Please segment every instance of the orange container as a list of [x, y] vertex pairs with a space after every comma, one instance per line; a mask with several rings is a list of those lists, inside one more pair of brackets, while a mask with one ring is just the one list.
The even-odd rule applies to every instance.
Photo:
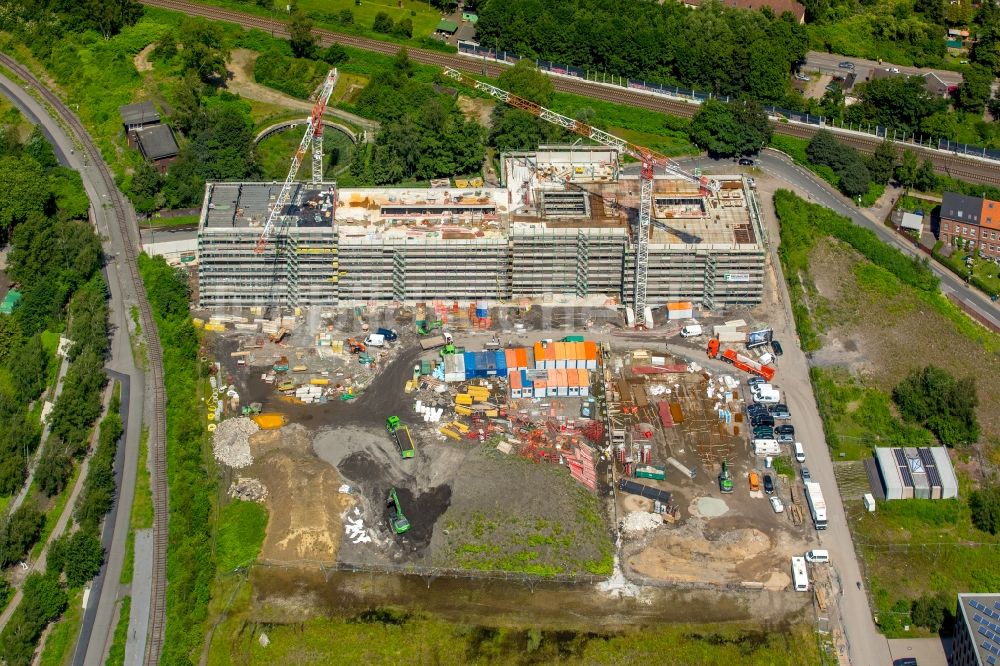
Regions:
[[528, 350], [525, 348], [518, 348], [514, 350], [516, 354], [516, 367], [520, 369], [528, 369]]
[[522, 387], [521, 375], [519, 371], [511, 371], [508, 375], [508, 379], [510, 388], [512, 392], [516, 391], [520, 391]]
[[549, 344], [543, 351], [544, 355], [543, 358], [545, 359], [547, 368], [554, 368], [556, 359], [556, 352], [554, 344]]
[[533, 346], [534, 357], [535, 359], [536, 367], [544, 368], [545, 350], [541, 342], [536, 342]]
[[590, 374], [588, 370], [584, 369], [580, 369], [578, 372], [578, 379], [579, 383], [578, 386], [583, 387], [589, 387], [590, 381]]
[[586, 341], [583, 343], [584, 347], [585, 359], [589, 361], [597, 361], [597, 346], [596, 342], [592, 341]]
[[517, 362], [516, 353], [514, 349], [506, 349], [504, 350], [506, 362], [506, 367], [509, 369], [517, 368]]

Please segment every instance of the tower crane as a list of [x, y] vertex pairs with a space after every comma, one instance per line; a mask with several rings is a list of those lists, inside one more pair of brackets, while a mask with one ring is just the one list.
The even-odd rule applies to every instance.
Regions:
[[292, 188], [302, 161], [311, 143], [312, 149], [312, 166], [311, 183], [321, 183], [323, 175], [323, 114], [338, 80], [338, 70], [334, 68], [328, 72], [310, 114], [305, 133], [292, 159], [289, 172], [277, 198], [269, 213], [266, 223], [256, 245], [255, 252], [262, 253], [271, 237], [276, 221], [290, 201]]
[[634, 144], [612, 134], [558, 113], [507, 91], [475, 79], [451, 68], [445, 68], [444, 74], [469, 86], [487, 93], [493, 97], [546, 121], [560, 126], [572, 132], [631, 156], [641, 163], [641, 181], [638, 221], [635, 240], [636, 250], [633, 303], [638, 321], [643, 320], [646, 304], [649, 235], [652, 213], [652, 195], [654, 171], [658, 168], [696, 184], [703, 190], [715, 193], [719, 190], [719, 183], [713, 179], [697, 176], [685, 170], [672, 159], [648, 148]]

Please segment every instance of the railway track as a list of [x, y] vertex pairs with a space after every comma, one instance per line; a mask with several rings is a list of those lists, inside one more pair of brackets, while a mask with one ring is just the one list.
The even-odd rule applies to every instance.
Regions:
[[[167, 530], [167, 510], [168, 504], [166, 478], [165, 439], [165, 395], [163, 377], [162, 352], [157, 330], [137, 265], [138, 229], [131, 221], [123, 196], [117, 188], [113, 175], [81, 122], [57, 96], [40, 83], [29, 70], [5, 54], [0, 53], [0, 62], [38, 92], [46, 102], [56, 111], [73, 134], [90, 162], [97, 170], [109, 193], [109, 199], [122, 236], [127, 270], [135, 291], [142, 326], [146, 337], [149, 379], [147, 387], [152, 389], [154, 409], [153, 422], [149, 425], [149, 445], [153, 454], [152, 487], [154, 510], [154, 536], [153, 579], [149, 631], [144, 660], [145, 664], [157, 664], [161, 653], [165, 627], [165, 602]], [[118, 581], [107, 581], [114, 585]]]
[[[687, 118], [692, 117], [698, 108], [697, 104], [566, 77], [555, 76], [550, 78], [557, 91], [564, 92]], [[143, 4], [195, 16], [234, 23], [248, 29], [254, 28], [282, 37], [289, 37], [284, 23], [276, 20], [182, 0], [140, 0]], [[924, 158], [930, 158], [939, 173], [970, 182], [982, 184], [1000, 185], [1000, 164], [957, 155], [952, 155], [913, 144], [904, 144]], [[409, 56], [419, 63], [452, 68], [472, 74], [482, 74], [495, 78], [507, 67], [494, 62], [480, 61], [468, 57], [408, 47]], [[360, 49], [394, 56], [400, 47], [396, 44], [319, 29], [314, 29], [323, 46], [335, 42]], [[816, 126], [776, 121], [773, 125], [776, 133], [799, 138], [811, 138], [820, 128]], [[838, 139], [866, 153], [872, 153], [882, 140], [873, 137], [837, 132]]]

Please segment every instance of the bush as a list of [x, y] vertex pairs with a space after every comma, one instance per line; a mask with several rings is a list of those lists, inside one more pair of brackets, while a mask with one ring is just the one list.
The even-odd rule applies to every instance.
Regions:
[[79, 588], [96, 576], [103, 562], [104, 553], [96, 528], [90, 529], [81, 529], [71, 534], [65, 534], [51, 543], [46, 564], [46, 573], [58, 576], [65, 571], [67, 582], [67, 586], [71, 589]]
[[253, 75], [256, 82], [275, 89], [297, 98], [307, 99], [322, 81], [326, 73], [326, 68], [311, 60], [291, 57], [272, 50], [258, 56], [253, 67]]
[[25, 580], [23, 588], [24, 597], [0, 635], [0, 658], [9, 666], [28, 666], [32, 663], [37, 642], [47, 624], [61, 615], [68, 603], [67, 596], [55, 576], [32, 573]]
[[911, 607], [911, 620], [916, 625], [924, 627], [933, 632], [947, 631], [950, 627], [954, 620], [952, 610], [954, 606], [953, 598], [943, 593], [939, 593], [933, 596], [925, 595], [913, 601]]
[[977, 529], [995, 535], [1000, 534], [1000, 487], [992, 486], [974, 491], [969, 495], [968, 502], [971, 513], [971, 520]]
[[394, 28], [394, 20], [385, 12], [380, 11], [376, 15], [373, 22], [373, 30], [376, 32], [386, 34], [392, 33]]
[[922, 369], [913, 371], [893, 389], [893, 398], [904, 418], [922, 425], [932, 432], [945, 446], [968, 445], [979, 439], [980, 430], [975, 411], [979, 403], [974, 378], [970, 377], [958, 380], [946, 371], [934, 366], [928, 366]]
[[38, 540], [46, 517], [30, 502], [25, 502], [14, 513], [9, 516], [0, 529], [0, 568], [4, 568], [23, 559]]

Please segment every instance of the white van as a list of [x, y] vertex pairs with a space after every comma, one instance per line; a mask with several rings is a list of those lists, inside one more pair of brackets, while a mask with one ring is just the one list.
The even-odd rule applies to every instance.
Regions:
[[682, 328], [680, 334], [683, 338], [699, 336], [703, 334], [703, 329], [701, 325], [697, 324], [692, 324]]
[[805, 559], [811, 563], [829, 563], [830, 559], [828, 550], [814, 549], [805, 553]]
[[795, 591], [808, 591], [809, 584], [805, 558], [800, 557], [791, 557], [791, 569], [793, 576], [793, 583]]
[[385, 344], [385, 338], [383, 334], [371, 333], [365, 340], [365, 345], [372, 347], [383, 347]]
[[798, 463], [804, 463], [806, 459], [803, 446], [801, 442], [795, 442], [794, 445], [795, 458]]
[[754, 391], [753, 396], [754, 402], [762, 404], [776, 404], [780, 402], [780, 392], [776, 389], [773, 388], [767, 391]]

